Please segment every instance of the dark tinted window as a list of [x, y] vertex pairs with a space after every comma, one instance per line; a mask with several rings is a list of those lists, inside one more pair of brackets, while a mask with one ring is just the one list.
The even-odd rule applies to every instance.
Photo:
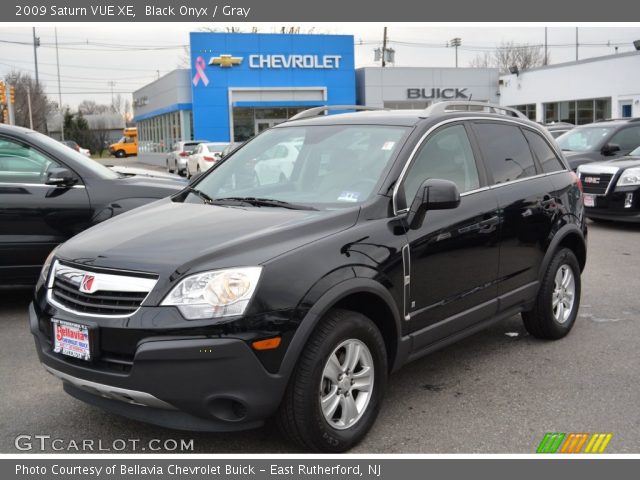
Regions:
[[545, 140], [538, 134], [528, 130], [524, 131], [526, 137], [529, 142], [530, 146], [540, 163], [544, 173], [549, 173], [565, 169], [565, 168], [557, 157], [553, 150]]
[[10, 139], [0, 138], [0, 182], [5, 183], [17, 183], [44, 184], [48, 171], [52, 168], [60, 167], [58, 164], [38, 151], [23, 143]]
[[410, 205], [421, 183], [425, 180], [431, 178], [449, 180], [455, 183], [461, 193], [479, 188], [478, 173], [472, 149], [464, 126], [456, 125], [442, 129], [429, 137], [417, 154], [415, 160], [408, 171], [404, 185], [404, 189], [408, 205]]
[[503, 183], [536, 175], [535, 165], [527, 141], [518, 127], [510, 125], [491, 123], [477, 123], [475, 126], [477, 131], [480, 144], [487, 167], [494, 177], [494, 183]]
[[611, 144], [619, 145], [620, 149], [624, 151], [629, 151], [634, 149], [640, 145], [640, 127], [630, 127], [622, 130], [614, 135], [609, 142]]

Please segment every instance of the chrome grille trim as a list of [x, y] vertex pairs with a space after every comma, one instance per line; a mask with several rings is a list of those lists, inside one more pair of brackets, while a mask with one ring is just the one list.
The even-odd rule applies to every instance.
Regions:
[[[60, 309], [80, 316], [110, 318], [121, 318], [128, 317], [136, 313], [156, 284], [157, 279], [121, 274], [117, 274], [117, 269], [110, 273], [105, 273], [63, 264], [56, 260], [52, 266], [47, 287], [47, 301], [52, 305]], [[97, 310], [104, 306], [103, 310], [123, 310], [122, 314], [114, 313], [84, 312], [65, 304], [55, 298], [55, 294], [68, 303], [73, 303]], [[85, 275], [94, 277], [90, 291], [79, 289]], [[102, 301], [110, 301], [116, 303], [91, 303], [91, 300]], [[78, 289], [75, 295], [70, 291], [74, 286]], [[53, 295], [57, 284], [60, 291]], [[122, 305], [116, 302], [125, 302], [129, 305]]]

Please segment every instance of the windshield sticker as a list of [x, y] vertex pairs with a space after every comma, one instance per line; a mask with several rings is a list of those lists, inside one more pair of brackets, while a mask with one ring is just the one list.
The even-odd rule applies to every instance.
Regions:
[[389, 151], [393, 149], [395, 145], [395, 142], [393, 141], [388, 141], [384, 143], [382, 147], [382, 150], [387, 151]]
[[360, 194], [360, 192], [355, 192], [343, 191], [340, 195], [337, 200], [340, 201], [353, 202], [357, 202], [359, 198]]

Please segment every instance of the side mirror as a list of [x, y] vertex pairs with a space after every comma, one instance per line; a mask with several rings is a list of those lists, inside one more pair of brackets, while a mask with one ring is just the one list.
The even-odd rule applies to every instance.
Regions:
[[421, 227], [425, 217], [427, 210], [433, 210], [452, 209], [458, 207], [460, 200], [460, 195], [456, 184], [448, 180], [434, 179], [426, 179], [420, 186], [412, 203], [407, 216], [407, 222], [410, 229], [417, 229]]
[[607, 143], [602, 148], [602, 154], [608, 156], [620, 151], [621, 150], [619, 145], [615, 144]]
[[73, 173], [69, 170], [65, 168], [52, 168], [47, 172], [45, 184], [55, 186], [71, 186], [75, 184], [77, 180]]

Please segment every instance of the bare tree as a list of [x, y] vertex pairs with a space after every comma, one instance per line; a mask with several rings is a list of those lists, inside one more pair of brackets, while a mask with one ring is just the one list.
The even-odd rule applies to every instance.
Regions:
[[[539, 45], [521, 44], [517, 44], [513, 42], [503, 42], [493, 51], [480, 54], [470, 61], [470, 66], [478, 68], [485, 67], [498, 68], [501, 73], [508, 73], [512, 67], [516, 67], [520, 71], [544, 65], [545, 61], [543, 47]], [[547, 64], [549, 60], [549, 55], [547, 55]]]
[[97, 114], [102, 114], [110, 112], [112, 107], [109, 105], [103, 104], [99, 104], [92, 100], [83, 100], [78, 106], [78, 111], [84, 115]]
[[95, 120], [94, 125], [90, 132], [90, 141], [91, 145], [87, 147], [92, 151], [97, 153], [101, 157], [107, 145], [107, 141], [109, 137], [109, 131], [105, 118], [99, 118]]
[[41, 81], [38, 86], [28, 73], [13, 70], [5, 78], [6, 85], [13, 85], [15, 89], [15, 99], [14, 108], [16, 125], [26, 127], [30, 126], [29, 114], [28, 93], [29, 92], [31, 104], [31, 112], [33, 120], [33, 128], [38, 131], [45, 133], [47, 132], [46, 119], [47, 115], [55, 109], [55, 103], [50, 100], [44, 93], [44, 85]]

